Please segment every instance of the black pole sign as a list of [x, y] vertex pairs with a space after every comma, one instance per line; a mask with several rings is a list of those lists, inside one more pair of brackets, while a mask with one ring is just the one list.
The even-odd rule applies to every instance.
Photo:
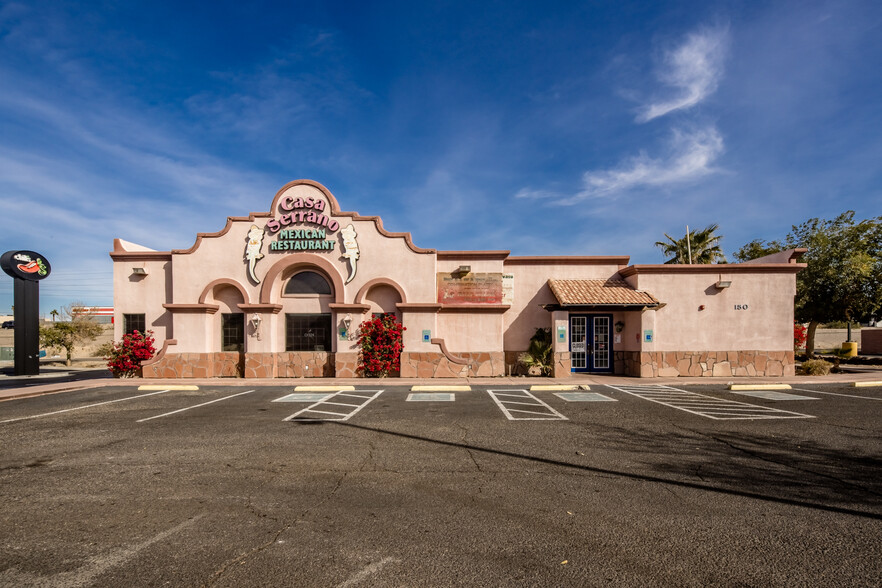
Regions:
[[0, 265], [5, 273], [14, 278], [14, 367], [15, 375], [39, 375], [39, 281], [47, 277], [52, 269], [45, 257], [33, 251], [22, 250], [20, 251], [9, 251], [0, 256]]

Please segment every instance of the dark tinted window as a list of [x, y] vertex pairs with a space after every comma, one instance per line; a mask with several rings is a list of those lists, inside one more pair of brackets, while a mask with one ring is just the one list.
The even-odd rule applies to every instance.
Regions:
[[145, 314], [123, 314], [124, 324], [124, 334], [130, 334], [136, 330], [143, 334], [145, 331]]
[[332, 293], [330, 285], [326, 279], [318, 273], [310, 271], [304, 271], [293, 276], [287, 283], [284, 292], [286, 294], [306, 294], [329, 295]]
[[331, 351], [331, 345], [332, 323], [330, 314], [286, 314], [286, 351]]
[[222, 322], [221, 326], [222, 336], [221, 346], [222, 351], [238, 351], [240, 352], [244, 350], [244, 313], [224, 313], [221, 318]]

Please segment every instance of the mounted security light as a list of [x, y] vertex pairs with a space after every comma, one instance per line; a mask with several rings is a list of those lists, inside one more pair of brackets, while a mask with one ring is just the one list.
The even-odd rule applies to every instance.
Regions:
[[144, 276], [148, 275], [148, 274], [147, 270], [143, 267], [133, 267], [132, 269], [132, 273], [133, 275]]
[[715, 285], [717, 289], [723, 289], [728, 288], [732, 285], [730, 280], [719, 280]]
[[260, 341], [260, 333], [259, 328], [262, 321], [261, 316], [255, 313], [249, 318], [249, 322], [252, 327], [255, 337]]
[[471, 266], [469, 265], [460, 265], [457, 269], [452, 272], [452, 274], [459, 275], [461, 276], [469, 274], [471, 271]]

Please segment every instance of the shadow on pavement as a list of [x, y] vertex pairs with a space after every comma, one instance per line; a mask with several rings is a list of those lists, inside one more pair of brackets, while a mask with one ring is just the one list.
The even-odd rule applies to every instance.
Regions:
[[[607, 450], [618, 451], [652, 452], [661, 458], [659, 462], [647, 464], [646, 468], [658, 470], [659, 475], [643, 474], [562, 461], [354, 424], [328, 421], [336, 425], [414, 440], [501, 456], [559, 467], [630, 479], [848, 515], [882, 521], [882, 513], [843, 507], [834, 503], [862, 503], [879, 506], [882, 502], [882, 460], [875, 456], [863, 455], [855, 450], [847, 452], [780, 437], [773, 440], [742, 434], [719, 434], [710, 436], [696, 432], [692, 434], [668, 434], [618, 429], [618, 436]], [[786, 447], [800, 450], [799, 462], [786, 453]], [[675, 479], [666, 476], [681, 476], [698, 480]], [[763, 468], [755, 461], [762, 460]]]

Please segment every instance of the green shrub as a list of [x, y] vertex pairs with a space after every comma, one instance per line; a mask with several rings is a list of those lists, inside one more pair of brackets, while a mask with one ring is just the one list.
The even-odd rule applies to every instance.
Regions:
[[817, 376], [829, 374], [833, 364], [822, 359], [810, 359], [802, 363], [802, 372], [804, 375]]
[[547, 376], [551, 374], [554, 359], [553, 354], [553, 346], [551, 333], [549, 329], [538, 328], [530, 341], [529, 347], [527, 351], [522, 357], [522, 361], [528, 368], [534, 366], [538, 368], [543, 376]]

